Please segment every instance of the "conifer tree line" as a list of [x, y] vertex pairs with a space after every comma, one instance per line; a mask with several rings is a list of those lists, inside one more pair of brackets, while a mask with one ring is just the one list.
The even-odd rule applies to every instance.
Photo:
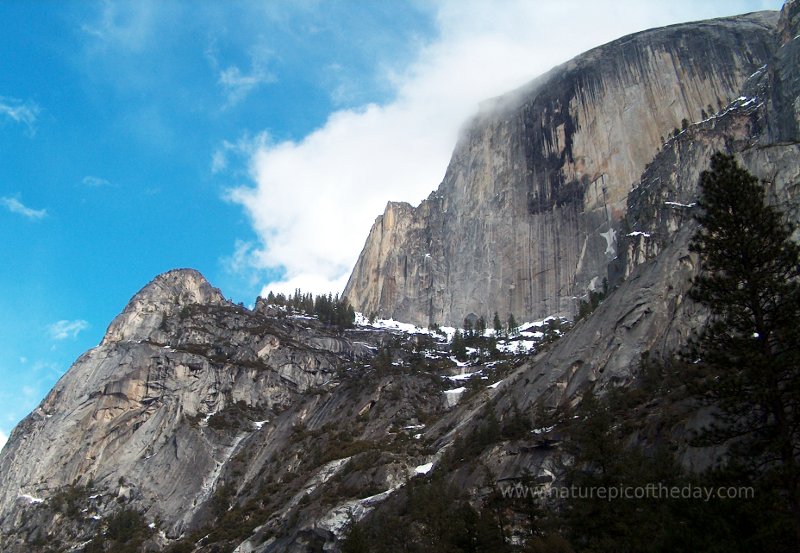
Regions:
[[320, 321], [342, 328], [352, 328], [355, 320], [355, 311], [346, 298], [331, 294], [314, 296], [310, 293], [304, 293], [297, 287], [293, 295], [287, 296], [281, 293], [275, 294], [270, 291], [266, 299], [267, 304], [285, 307], [295, 311], [317, 316]]
[[[515, 336], [519, 334], [519, 326], [513, 313], [509, 314], [506, 324], [502, 323], [497, 310], [494, 314], [492, 327], [495, 337], [510, 336]], [[471, 317], [465, 318], [463, 322], [463, 330], [462, 334], [464, 339], [467, 340], [483, 337], [486, 333], [488, 327], [486, 319], [481, 315], [474, 323]]]
[[510, 314], [506, 326], [501, 323], [499, 314], [495, 311], [493, 321], [493, 332], [487, 336], [487, 320], [482, 316], [473, 321], [473, 317], [466, 317], [463, 322], [463, 329], [457, 329], [454, 334], [451, 346], [451, 352], [460, 362], [468, 359], [467, 347], [480, 349], [482, 357], [485, 353], [495, 357], [500, 353], [497, 349], [497, 342], [498, 338], [519, 336], [519, 326], [513, 314]]

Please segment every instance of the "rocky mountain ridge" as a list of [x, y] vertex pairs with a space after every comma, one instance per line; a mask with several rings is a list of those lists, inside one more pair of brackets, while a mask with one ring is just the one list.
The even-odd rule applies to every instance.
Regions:
[[[241, 551], [303, 550], [300, 544], [333, 542], [353, 511], [362, 512], [410, 479], [436, 455], [424, 435], [427, 421], [435, 419], [458, 403], [465, 365], [452, 360], [445, 336], [420, 329], [396, 330], [391, 324], [375, 327], [368, 323], [343, 331], [307, 315], [259, 300], [253, 311], [231, 304], [195, 270], [174, 270], [159, 276], [137, 293], [110, 326], [100, 345], [81, 356], [37, 409], [16, 427], [0, 457], [0, 538], [3, 551], [84, 549], [121, 513], [134, 512], [149, 524], [149, 547], [162, 548], [182, 543], [196, 532], [209, 533], [220, 502], [228, 502], [229, 511], [240, 514], [243, 508], [264, 518], [237, 520], [242, 527], [214, 538], [242, 542]], [[303, 498], [316, 492], [331, 496], [320, 505]], [[495, 360], [487, 374], [496, 380], [503, 371]], [[344, 471], [350, 483], [328, 483]], [[377, 492], [365, 503], [359, 499], [364, 490]], [[470, 369], [480, 384], [480, 368]]]

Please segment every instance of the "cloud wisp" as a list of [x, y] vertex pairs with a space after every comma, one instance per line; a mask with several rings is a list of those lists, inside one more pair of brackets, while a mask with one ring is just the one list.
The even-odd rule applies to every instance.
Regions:
[[60, 320], [48, 326], [48, 330], [50, 335], [53, 340], [61, 341], [70, 338], [75, 339], [79, 333], [89, 328], [89, 322], [79, 319], [77, 320]]
[[216, 44], [212, 43], [206, 51], [206, 57], [212, 70], [217, 74], [217, 83], [223, 90], [227, 99], [226, 107], [232, 107], [240, 102], [259, 87], [276, 81], [277, 77], [269, 68], [269, 62], [273, 55], [272, 51], [264, 44], [257, 44], [250, 48], [249, 54], [250, 64], [250, 70], [243, 70], [238, 66], [233, 64], [223, 67], [219, 59], [219, 55], [216, 48]]
[[135, 3], [123, 2], [104, 2], [100, 5], [99, 16], [95, 21], [85, 23], [81, 27], [83, 32], [98, 39], [100, 47], [105, 48], [111, 46], [120, 47], [133, 52], [138, 52], [150, 42], [161, 5], [152, 0], [143, 0]]
[[112, 183], [106, 179], [94, 176], [87, 175], [81, 181], [84, 186], [98, 188], [103, 187], [107, 187], [112, 185]]
[[25, 125], [29, 134], [35, 134], [35, 124], [41, 109], [35, 102], [29, 101], [24, 101], [13, 98], [5, 97], [0, 97], [0, 116], [13, 122]]
[[34, 209], [26, 206], [18, 199], [14, 197], [0, 197], [0, 204], [12, 213], [18, 214], [31, 220], [39, 220], [43, 218], [47, 215], [47, 209]]
[[228, 169], [230, 159], [233, 158], [239, 161], [246, 160], [262, 149], [267, 147], [269, 143], [269, 135], [265, 132], [261, 132], [253, 136], [248, 133], [243, 134], [240, 138], [233, 142], [225, 140], [213, 153], [211, 163], [211, 170], [212, 174], [220, 173]]

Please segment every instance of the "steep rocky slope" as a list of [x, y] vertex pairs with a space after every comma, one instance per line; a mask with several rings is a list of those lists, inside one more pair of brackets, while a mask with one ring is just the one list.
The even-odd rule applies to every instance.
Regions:
[[323, 334], [304, 341], [290, 322], [266, 326], [262, 319], [229, 303], [195, 271], [185, 270], [163, 274], [137, 294], [110, 326], [101, 344], [81, 357], [36, 410], [15, 429], [0, 461], [0, 514], [11, 511], [20, 494], [46, 498], [66, 485], [85, 485], [90, 481], [116, 496], [140, 498], [154, 515], [170, 521], [177, 532], [213, 490], [221, 466], [233, 455], [240, 441], [257, 432], [254, 426], [233, 434], [208, 432], [214, 416], [242, 400], [251, 416], [261, 421], [292, 404], [295, 396], [310, 388], [329, 384], [344, 355], [357, 356], [358, 351], [342, 350], [339, 340]]
[[404, 203], [389, 203], [384, 214], [376, 220], [344, 293], [358, 310], [426, 325], [430, 322], [460, 324], [469, 314], [490, 316], [497, 310], [501, 316], [534, 319], [554, 314], [574, 315], [577, 297], [599, 287], [610, 263], [617, 255], [619, 224], [627, 209], [627, 195], [650, 160], [676, 128], [711, 116], [737, 97], [743, 82], [770, 59], [775, 49], [776, 13], [764, 13], [669, 27], [631, 35], [588, 52], [534, 80], [524, 88], [488, 102], [464, 130], [440, 188], [416, 208]]
[[98, 540], [114, 540], [115, 528], [136, 523], [136, 548], [190, 547], [202, 551], [230, 550], [243, 543], [241, 551], [303, 551], [333, 542], [353, 509], [363, 511], [409, 479], [434, 453], [421, 435], [426, 423], [439, 418], [458, 397], [442, 393], [455, 385], [446, 377], [464, 371], [451, 358], [443, 336], [366, 325], [344, 330], [307, 315], [259, 300], [253, 310], [231, 304], [195, 270], [183, 269], [160, 275], [133, 297], [122, 313], [111, 323], [100, 345], [80, 357], [35, 411], [16, 426], [0, 456], [0, 552], [93, 550]]

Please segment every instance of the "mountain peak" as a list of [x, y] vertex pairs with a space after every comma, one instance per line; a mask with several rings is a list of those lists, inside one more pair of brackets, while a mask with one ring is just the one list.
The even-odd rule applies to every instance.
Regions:
[[175, 290], [180, 289], [187, 290], [198, 287], [207, 287], [212, 288], [209, 282], [198, 270], [191, 268], [177, 268], [165, 272], [158, 275], [142, 289], [140, 293], [155, 288], [165, 289], [164, 288]]
[[789, 0], [784, 5], [781, 11], [780, 20], [778, 26], [778, 33], [781, 44], [787, 44], [795, 38], [800, 30], [800, 1], [796, 0]]
[[157, 276], [134, 296], [120, 315], [116, 317], [107, 330], [103, 343], [131, 340], [140, 340], [149, 339], [160, 326], [164, 318], [191, 304], [216, 305], [227, 303], [219, 289], [213, 287], [198, 270], [187, 268], [169, 270]]

